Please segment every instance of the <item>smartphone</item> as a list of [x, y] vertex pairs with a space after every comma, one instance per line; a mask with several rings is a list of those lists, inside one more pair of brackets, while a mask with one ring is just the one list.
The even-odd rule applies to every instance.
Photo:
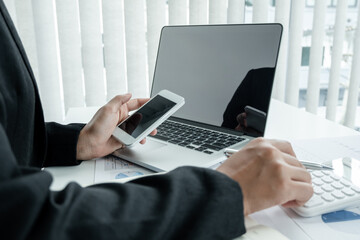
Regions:
[[128, 147], [142, 140], [149, 134], [157, 127], [167, 119], [181, 107], [185, 102], [184, 98], [178, 95], [167, 90], [162, 90], [136, 111], [117, 126], [112, 135]]
[[260, 110], [250, 106], [245, 106], [244, 111], [245, 109], [246, 115], [247, 127], [250, 127], [258, 131], [259, 132], [263, 133], [265, 129], [266, 117], [266, 113]]

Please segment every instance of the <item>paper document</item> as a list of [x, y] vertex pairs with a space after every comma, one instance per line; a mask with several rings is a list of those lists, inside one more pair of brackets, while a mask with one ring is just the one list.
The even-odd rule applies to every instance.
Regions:
[[360, 135], [355, 136], [340, 137], [330, 138], [309, 139], [303, 140], [295, 140], [291, 141], [292, 145], [297, 156], [301, 160], [312, 161], [320, 163], [326, 162], [332, 160], [339, 158], [346, 157], [351, 157], [360, 160]]
[[[350, 240], [360, 240], [360, 221], [359, 217], [354, 218], [346, 217], [349, 215], [330, 213], [336, 217], [332, 217], [331, 221], [326, 220], [325, 216], [329, 214], [323, 214], [322, 216], [318, 216], [310, 218], [304, 218], [299, 216], [289, 209], [285, 209], [287, 213], [300, 228], [315, 240], [320, 240], [324, 239], [331, 240], [345, 239]], [[345, 213], [352, 213], [352, 217], [360, 214], [360, 208], [354, 208], [352, 209], [348, 209]], [[341, 213], [345, 211], [338, 211]]]
[[[293, 240], [312, 240], [301, 227], [299, 227], [297, 223], [291, 218], [288, 215], [280, 206], [275, 206], [249, 215], [260, 224], [273, 228], [280, 232], [285, 236]], [[264, 238], [267, 239], [269, 238]]]
[[[345, 239], [349, 240], [356, 239], [360, 239], [360, 205], [358, 208], [346, 209], [347, 210], [333, 212], [310, 218], [304, 218], [299, 216], [289, 209], [284, 209], [288, 216], [312, 239]], [[298, 159], [322, 163], [332, 161], [346, 157], [348, 157], [360, 160], [360, 135], [355, 136], [328, 138], [300, 140], [295, 140], [291, 142]]]
[[276, 230], [267, 226], [260, 224], [251, 218], [246, 216], [245, 221], [246, 233], [243, 235], [233, 240], [252, 240], [273, 239], [282, 240], [286, 240], [289, 239]]
[[110, 155], [103, 158], [96, 159], [95, 168], [95, 175], [94, 182], [97, 183], [110, 181], [118, 179], [122, 179], [131, 177], [142, 176], [154, 173], [153, 171], [147, 169], [118, 158]]

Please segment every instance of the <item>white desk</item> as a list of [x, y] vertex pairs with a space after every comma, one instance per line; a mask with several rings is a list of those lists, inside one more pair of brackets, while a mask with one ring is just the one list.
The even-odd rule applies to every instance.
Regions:
[[[288, 139], [304, 139], [309, 138], [332, 137], [355, 135], [360, 134], [360, 133], [348, 128], [322, 118], [281, 102], [273, 99], [271, 102], [265, 136], [269, 138]], [[77, 181], [81, 186], [86, 186], [93, 183], [95, 167], [94, 161], [85, 161], [80, 166], [70, 167], [54, 167], [46, 169], [54, 175], [54, 181], [51, 189], [62, 189], [69, 181]], [[87, 108], [71, 108], [68, 112], [64, 123], [80, 122], [84, 123], [88, 122], [98, 109], [98, 107], [91, 107]]]
[[[305, 139], [310, 138], [333, 137], [356, 135], [360, 135], [358, 132], [304, 111], [273, 99], [271, 102], [265, 135], [267, 138], [290, 139]], [[51, 172], [54, 177], [54, 181], [51, 188], [55, 190], [62, 189], [69, 181], [75, 181], [84, 186], [91, 185], [94, 181], [95, 161], [87, 161], [78, 166], [72, 167], [58, 167], [46, 168]], [[295, 223], [289, 225], [283, 214], [276, 214], [281, 208], [275, 207], [264, 212], [264, 223], [280, 230], [287, 236], [298, 236], [298, 239], [310, 239]], [[97, 110], [97, 106], [90, 108], [73, 108], [68, 111], [65, 123], [78, 122], [87, 123]], [[279, 218], [275, 221], [266, 220], [265, 218], [271, 218], [271, 215], [275, 215]], [[288, 224], [285, 230], [282, 224], [285, 222]]]

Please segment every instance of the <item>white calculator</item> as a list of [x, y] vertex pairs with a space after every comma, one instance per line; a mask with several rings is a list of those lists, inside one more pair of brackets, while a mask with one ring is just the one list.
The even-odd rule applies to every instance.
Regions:
[[292, 208], [298, 215], [305, 217], [311, 217], [348, 208], [360, 206], [360, 161], [352, 158], [340, 158], [331, 161], [325, 165], [333, 166], [333, 170], [308, 170], [311, 174], [314, 191], [314, 195], [312, 197], [304, 206]]

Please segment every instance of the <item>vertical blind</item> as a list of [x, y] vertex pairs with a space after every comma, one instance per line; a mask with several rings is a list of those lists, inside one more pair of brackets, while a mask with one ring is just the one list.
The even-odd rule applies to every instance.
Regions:
[[[280, 22], [284, 29], [275, 79], [273, 97], [298, 107], [300, 77], [305, 0], [277, 0], [275, 7], [271, 6], [268, 0], [245, 1], [250, 5], [241, 0], [66, 0], [4, 0], [21, 37], [38, 83], [47, 121], [61, 121], [69, 107], [100, 106], [115, 95], [130, 92], [136, 97], [148, 97], [152, 80], [161, 28], [166, 25], [243, 23], [251, 7], [252, 23]], [[324, 42], [327, 7], [327, 0], [316, 0], [314, 7], [306, 101], [306, 111], [317, 113], [320, 88], [319, 83]], [[333, 42], [326, 117], [331, 120], [335, 120], [339, 91], [339, 83], [343, 44], [347, 14], [347, 0], [337, 2]], [[344, 125], [354, 127], [359, 94], [360, 68], [360, 32], [358, 28], [356, 30], [351, 72], [348, 87], [348, 94]]]
[[230, 24], [243, 23], [244, 21], [244, 1], [242, 0], [229, 0], [228, 3], [228, 17], [227, 15], [228, 23]]
[[79, 17], [79, 12], [78, 5], [72, 0], [56, 0], [56, 10], [57, 16], [60, 54], [62, 75], [64, 102], [65, 111], [66, 110], [71, 107], [81, 107], [85, 106], [85, 100], [83, 96], [85, 96], [85, 91], [83, 85], [83, 77], [82, 61], [80, 28]]
[[[345, 126], [352, 127], [353, 127], [355, 123], [356, 111], [357, 104], [359, 96], [360, 72], [360, 30], [359, 26], [356, 30], [354, 44], [354, 54], [351, 71], [350, 81], [349, 88], [349, 92], [346, 110], [345, 118], [344, 122]], [[360, 24], [360, 8], [359, 6], [358, 12], [357, 23]]]
[[146, 14], [147, 12], [147, 42], [148, 64], [148, 77], [151, 87], [153, 75], [155, 67], [156, 58], [157, 54], [157, 50], [161, 29], [166, 23], [166, 10], [165, 5], [163, 0], [147, 0], [147, 6], [146, 4], [147, 9]]
[[189, 0], [189, 23], [192, 24], [207, 24], [208, 22], [208, 10], [207, 12], [208, 6], [208, 1], [206, 0]]
[[[53, 1], [43, 0], [37, 0], [32, 2], [35, 36], [35, 41], [37, 48], [39, 83], [41, 94], [42, 102], [46, 103], [45, 112], [47, 114], [55, 119], [61, 119], [62, 115], [62, 108], [61, 93], [60, 89], [62, 81], [60, 81], [60, 77], [61, 69], [60, 71], [59, 66], [58, 37], [57, 32], [55, 27], [56, 23], [54, 16], [55, 9], [55, 5]], [[21, 20], [21, 16], [17, 14], [19, 23]]]
[[227, 23], [227, 1], [209, 0], [209, 24], [223, 24]]
[[336, 118], [336, 111], [339, 94], [339, 84], [341, 65], [343, 47], [343, 43], [345, 35], [346, 18], [342, 16], [346, 16], [346, 12], [348, 3], [348, 0], [338, 1], [338, 5], [336, 11], [336, 17], [334, 29], [334, 36], [332, 54], [332, 59], [331, 63], [329, 84], [328, 88], [327, 105], [326, 117], [330, 120], [334, 121]]
[[327, 0], [315, 0], [312, 34], [309, 65], [309, 72], [306, 105], [306, 110], [312, 113], [317, 113], [318, 102], [319, 100], [320, 78], [321, 69], [322, 61], [323, 45], [323, 41], [325, 33], [324, 31], [325, 27], [325, 16], [327, 4]]
[[[285, 97], [285, 102], [294, 106], [298, 106], [299, 96], [299, 87], [300, 75], [299, 75], [301, 64], [302, 45], [301, 41], [303, 32], [302, 33], [303, 25], [303, 16], [305, 5], [305, 0], [298, 0], [296, 1], [292, 1], [290, 12], [289, 32], [288, 41], [288, 55], [286, 60], [289, 59], [286, 66], [286, 74]], [[281, 90], [280, 86], [278, 91], [282, 91]]]
[[[13, 6], [9, 8], [12, 18], [14, 22], [17, 27], [19, 34], [21, 38], [34, 73], [36, 79], [39, 84], [38, 60], [36, 42], [34, 22], [32, 7], [32, 0], [15, 0], [13, 1], [7, 1], [4, 3], [8, 3], [7, 6]], [[19, 18], [19, 21], [16, 20]]]
[[287, 62], [288, 38], [290, 10], [290, 1], [286, 0], [277, 0], [276, 3], [275, 22], [281, 23], [283, 26], [283, 30], [282, 43], [280, 47], [278, 58], [278, 64], [275, 77], [277, 80], [274, 85], [273, 96], [279, 100], [284, 101], [285, 95], [286, 70], [287, 65], [286, 62]]
[[104, 64], [106, 72], [107, 100], [109, 100], [113, 97], [120, 93], [123, 93], [127, 91], [127, 74], [125, 39], [125, 33], [124, 5], [123, 1], [113, 0], [108, 0], [106, 1], [102, 1], [103, 29], [104, 57]]

